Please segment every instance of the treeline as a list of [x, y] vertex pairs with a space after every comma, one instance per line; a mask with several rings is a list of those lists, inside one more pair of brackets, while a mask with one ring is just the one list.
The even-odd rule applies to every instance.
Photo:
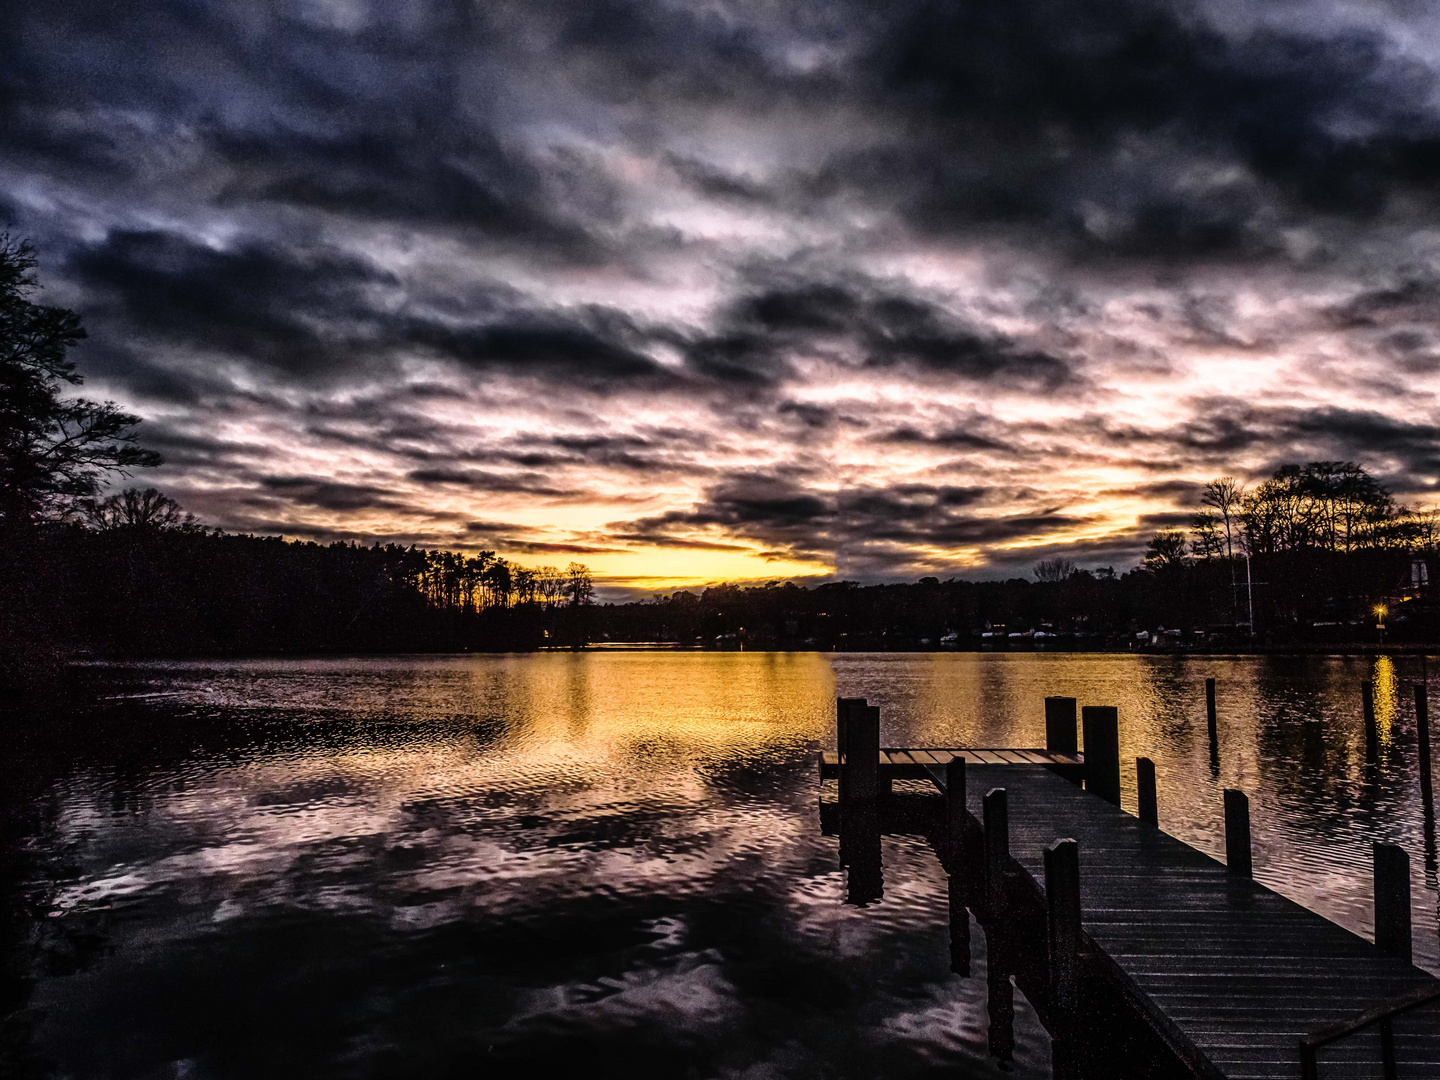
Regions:
[[805, 588], [795, 585], [723, 586], [600, 609], [595, 629], [615, 640], [671, 642], [707, 646], [862, 649], [1017, 647], [1145, 648], [1188, 646], [1243, 649], [1258, 645], [1375, 643], [1383, 631], [1388, 641], [1438, 640], [1440, 627], [1428, 582], [1440, 538], [1440, 514], [1402, 507], [1361, 466], [1343, 461], [1284, 466], [1251, 491], [1229, 476], [1206, 484], [1190, 529], [1163, 530], [1151, 538], [1141, 565], [1117, 574], [1114, 569], [1084, 570], [1064, 558], [1040, 562], [1030, 577], [980, 582], [926, 578], [912, 584], [862, 586], [848, 581]]
[[469, 555], [394, 545], [322, 544], [225, 533], [200, 527], [159, 491], [131, 489], [103, 501], [82, 502], [67, 519], [40, 522], [11, 541], [24, 546], [10, 551], [24, 569], [23, 595], [8, 587], [5, 633], [9, 653], [27, 661], [32, 675], [69, 656], [194, 656], [413, 651], [503, 650], [585, 644], [593, 586], [585, 566], [523, 568], [487, 552]]
[[1212, 623], [1227, 621], [1273, 638], [1343, 638], [1355, 627], [1388, 625], [1392, 636], [1434, 635], [1434, 611], [1429, 589], [1429, 571], [1440, 540], [1440, 511], [1401, 506], [1367, 470], [1353, 462], [1320, 461], [1284, 466], [1250, 490], [1230, 476], [1208, 482], [1188, 530], [1165, 530], [1152, 537], [1143, 561], [1146, 571], [1164, 582], [1174, 595], [1174, 608]]

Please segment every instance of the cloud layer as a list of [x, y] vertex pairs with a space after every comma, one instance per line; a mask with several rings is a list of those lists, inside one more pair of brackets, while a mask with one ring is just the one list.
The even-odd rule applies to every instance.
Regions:
[[1225, 3], [1134, 0], [673, 5], [653, 0], [585, 4], [330, 0], [233, 6], [174, 0], [133, 11], [77, 0], [14, 14], [0, 31], [0, 218], [41, 246], [47, 300], [82, 310], [92, 335], [78, 358], [91, 387], [146, 415], [146, 437], [169, 460], [156, 481], [209, 522], [232, 529], [496, 549], [527, 563], [583, 559], [617, 588], [826, 572], [869, 579], [1015, 569], [1062, 550], [1092, 563], [1127, 562], [1148, 529], [1193, 505], [1197, 483], [1219, 472], [1258, 477], [1285, 460], [1359, 459], [1405, 499], [1428, 501], [1440, 474], [1440, 231], [1434, 227], [1440, 166], [1440, 17], [1424, 5], [1289, 0], [1249, 11]]

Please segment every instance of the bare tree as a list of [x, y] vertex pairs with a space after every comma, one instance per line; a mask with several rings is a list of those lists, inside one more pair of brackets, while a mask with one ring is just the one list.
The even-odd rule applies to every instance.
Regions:
[[79, 505], [80, 518], [90, 527], [100, 530], [130, 529], [156, 531], [177, 530], [193, 530], [201, 528], [194, 516], [184, 511], [178, 503], [155, 488], [140, 489], [132, 487], [104, 498], [83, 500]]
[[1078, 566], [1071, 560], [1059, 557], [1049, 560], [1042, 560], [1035, 565], [1033, 572], [1037, 582], [1046, 583], [1056, 583], [1068, 580], [1070, 576], [1076, 572]]
[[577, 607], [588, 605], [593, 597], [593, 585], [588, 567], [576, 562], [571, 562], [566, 569], [566, 587], [571, 605]]
[[1143, 563], [1146, 570], [1156, 574], [1177, 570], [1184, 566], [1186, 561], [1186, 535], [1183, 529], [1158, 531], [1149, 541]]
[[1218, 517], [1224, 533], [1225, 553], [1231, 581], [1230, 595], [1232, 612], [1232, 623], [1238, 623], [1238, 613], [1236, 591], [1236, 573], [1234, 559], [1234, 547], [1235, 533], [1239, 526], [1247, 496], [1244, 486], [1233, 477], [1223, 476], [1212, 480], [1205, 485], [1201, 498], [1202, 506], [1210, 508]]
[[1224, 547], [1219, 526], [1220, 519], [1217, 514], [1207, 508], [1199, 511], [1192, 515], [1190, 526], [1193, 535], [1190, 544], [1191, 554], [1207, 563], [1212, 557], [1218, 557]]

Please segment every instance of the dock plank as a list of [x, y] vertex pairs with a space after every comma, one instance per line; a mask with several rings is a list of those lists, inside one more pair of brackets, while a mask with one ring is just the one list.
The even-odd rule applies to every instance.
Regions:
[[[1011, 854], [1036, 894], [1043, 898], [1043, 850], [1056, 837], [1072, 837], [1079, 843], [1082, 919], [1090, 942], [1111, 958], [1159, 1024], [1176, 1031], [1228, 1079], [1299, 1076], [1298, 1039], [1320, 1025], [1354, 1016], [1379, 1002], [1435, 980], [1432, 976], [1252, 880], [1230, 872], [1222, 863], [1086, 792], [1043, 767], [981, 763], [967, 769], [967, 803], [977, 823], [982, 817], [983, 793], [997, 786], [1007, 788]], [[1325, 1056], [1327, 1077], [1375, 1075], [1379, 1064], [1373, 1054], [1339, 1047]], [[1433, 1066], [1440, 1055], [1440, 1038], [1408, 1036], [1404, 1040], [1407, 1075], [1438, 1075]], [[931, 767], [926, 774], [943, 791], [944, 768]]]

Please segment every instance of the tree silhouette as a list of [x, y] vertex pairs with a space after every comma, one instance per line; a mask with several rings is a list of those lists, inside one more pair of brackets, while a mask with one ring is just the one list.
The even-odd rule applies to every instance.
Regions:
[[27, 297], [38, 288], [33, 273], [35, 258], [31, 244], [0, 233], [0, 524], [13, 528], [47, 517], [63, 516], [75, 510], [79, 500], [95, 496], [107, 472], [128, 475], [133, 468], [159, 465], [160, 456], [137, 445], [134, 429], [140, 419], [120, 410], [114, 403], [61, 397], [62, 387], [83, 382], [66, 353], [86, 335], [79, 318], [72, 310], [35, 304]]
[[79, 516], [84, 523], [97, 530], [133, 529], [142, 530], [196, 530], [201, 528], [196, 518], [182, 509], [178, 503], [155, 488], [139, 489], [131, 487], [101, 499], [87, 499], [79, 503]]

